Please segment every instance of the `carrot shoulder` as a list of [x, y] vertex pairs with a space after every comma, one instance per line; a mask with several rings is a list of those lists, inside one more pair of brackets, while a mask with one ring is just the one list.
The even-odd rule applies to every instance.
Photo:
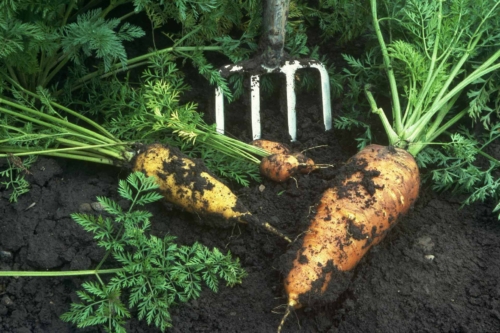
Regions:
[[293, 261], [293, 265], [285, 281], [285, 289], [288, 295], [290, 307], [299, 308], [310, 300], [319, 299], [327, 292], [337, 294], [343, 291], [345, 283], [340, 281], [332, 281], [332, 276], [341, 276], [345, 272], [350, 272], [372, 246], [380, 242], [397, 221], [398, 217], [407, 212], [418, 197], [420, 181], [418, 167], [413, 157], [404, 150], [374, 145], [370, 145], [351, 158], [346, 165], [347, 176], [335, 186], [326, 190], [322, 196], [308, 230], [303, 238], [303, 242]]
[[289, 154], [291, 150], [290, 149], [287, 145], [282, 143], [268, 140], [259, 139], [257, 140], [253, 140], [253, 141], [249, 143], [254, 146], [262, 149], [270, 153], [271, 154]]

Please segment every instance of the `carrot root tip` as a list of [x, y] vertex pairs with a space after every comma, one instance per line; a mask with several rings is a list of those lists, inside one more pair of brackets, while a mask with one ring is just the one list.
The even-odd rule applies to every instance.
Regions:
[[268, 222], [266, 222], [262, 223], [262, 225], [265, 229], [274, 234], [279, 236], [289, 243], [293, 242], [291, 240], [291, 239], [279, 231], [274, 227], [269, 224]]
[[293, 308], [293, 306], [289, 305], [281, 321], [279, 327], [278, 325], [277, 333], [280, 333], [282, 329], [287, 318], [291, 312], [291, 311]]

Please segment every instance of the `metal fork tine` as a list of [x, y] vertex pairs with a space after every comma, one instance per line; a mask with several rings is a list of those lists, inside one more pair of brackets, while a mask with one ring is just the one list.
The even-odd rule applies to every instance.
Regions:
[[[296, 142], [297, 136], [296, 105], [295, 82], [295, 74], [298, 69], [305, 68], [315, 68], [320, 72], [322, 96], [323, 120], [325, 131], [331, 129], [332, 118], [331, 112], [330, 86], [328, 73], [325, 67], [319, 62], [311, 61], [306, 65], [302, 65], [299, 61], [286, 61], [284, 65], [279, 67], [279, 71], [285, 75], [286, 79], [287, 112], [288, 124], [288, 130], [291, 140]], [[252, 132], [253, 140], [261, 139], [260, 95], [260, 74], [250, 76], [251, 84], [251, 108]], [[215, 103], [216, 115], [216, 126], [219, 133], [224, 134], [224, 97], [221, 89], [217, 86], [216, 91], [216, 99]], [[232, 65], [228, 65], [225, 69], [230, 69], [230, 72], [246, 72], [243, 68], [239, 66], [229, 67]], [[267, 71], [272, 72], [272, 70]]]
[[289, 134], [292, 141], [296, 141], [297, 132], [296, 131], [296, 108], [295, 81], [295, 73], [297, 69], [297, 65], [292, 64], [287, 61], [284, 66], [280, 67], [280, 71], [285, 74], [286, 80], [286, 88], [287, 106], [288, 128]]
[[261, 128], [260, 105], [260, 75], [253, 75], [250, 77], [251, 83], [251, 112], [252, 130], [253, 140], [261, 139]]
[[320, 77], [322, 94], [322, 100], [323, 118], [325, 129], [325, 131], [330, 130], [332, 125], [331, 105], [330, 86], [329, 75], [326, 69], [322, 63], [309, 63], [309, 67], [318, 69], [320, 73]]
[[225, 133], [224, 104], [224, 98], [222, 90], [219, 86], [216, 87], [215, 96], [215, 113], [216, 125], [216, 129], [218, 133], [223, 134]]

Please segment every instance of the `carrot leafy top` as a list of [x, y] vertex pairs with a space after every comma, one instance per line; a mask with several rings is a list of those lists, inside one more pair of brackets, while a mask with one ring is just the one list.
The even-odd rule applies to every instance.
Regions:
[[391, 144], [405, 148], [415, 156], [427, 145], [433, 142], [453, 125], [466, 115], [482, 122], [485, 127], [491, 126], [490, 122], [494, 111], [488, 104], [492, 95], [497, 94], [496, 83], [498, 76], [500, 49], [500, 2], [496, 0], [484, 0], [480, 1], [464, 0], [443, 1], [437, 0], [382, 1], [370, 0], [374, 29], [381, 51], [384, 69], [388, 79], [390, 89], [392, 106], [392, 125], [383, 109], [378, 107], [369, 85], [364, 87], [373, 112], [380, 117]]

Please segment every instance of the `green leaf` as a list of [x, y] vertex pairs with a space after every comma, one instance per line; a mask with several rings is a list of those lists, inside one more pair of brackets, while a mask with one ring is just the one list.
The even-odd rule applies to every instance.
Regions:
[[0, 179], [0, 184], [7, 190], [11, 190], [9, 197], [9, 202], [17, 202], [18, 198], [23, 194], [28, 193], [30, 189], [30, 184], [25, 178], [26, 175], [30, 173], [29, 168], [33, 165], [37, 158], [35, 155], [32, 155], [23, 160], [15, 156], [9, 157], [7, 159], [7, 166], [5, 170], [0, 171], [0, 176], [6, 179]]
[[64, 26], [63, 31], [63, 36], [61, 43], [64, 54], [77, 64], [80, 64], [80, 56], [83, 55], [90, 58], [94, 53], [97, 58], [102, 58], [104, 62], [104, 68], [105, 72], [109, 71], [112, 64], [118, 59], [125, 68], [127, 59], [126, 52], [122, 42], [131, 40], [140, 37], [144, 36], [144, 31], [138, 27], [133, 26], [127, 23], [121, 26], [118, 32], [114, 31], [120, 23], [120, 19], [112, 19], [106, 20], [101, 16], [102, 10], [99, 8], [78, 16], [76, 22]]
[[145, 176], [140, 172], [136, 172], [129, 174], [129, 176], [127, 178], [127, 183], [128, 183], [133, 186], [133, 188], [137, 191], [141, 190], [140, 189], [140, 184], [142, 180], [143, 180]]
[[155, 192], [152, 192], [145, 194], [139, 198], [136, 202], [137, 205], [143, 205], [155, 202], [164, 198], [163, 197], [161, 194]]
[[118, 191], [119, 195], [125, 199], [132, 201], [134, 200], [133, 193], [126, 180], [120, 180], [119, 183]]
[[[224, 280], [229, 287], [239, 283], [246, 274], [241, 267], [238, 260], [234, 260], [229, 252], [226, 256], [217, 249], [210, 250], [197, 242], [190, 246], [180, 246], [175, 243], [175, 237], [168, 235], [162, 239], [148, 234], [152, 223], [148, 220], [153, 216], [150, 212], [132, 209], [124, 213], [118, 204], [109, 198], [97, 197], [99, 201], [112, 218], [75, 213], [71, 217], [86, 230], [92, 232], [99, 245], [106, 248], [121, 268], [110, 280], [108, 284], [89, 281], [82, 283], [83, 291], [76, 292], [84, 304], [72, 304], [70, 311], [62, 316], [63, 320], [75, 323], [79, 327], [84, 327], [105, 324], [117, 331], [121, 331], [126, 318], [130, 317], [129, 309], [137, 308], [138, 318], [163, 330], [171, 326], [170, 307], [176, 303], [183, 302], [199, 297], [204, 283], [215, 293], [218, 289], [219, 280]], [[145, 192], [157, 188], [154, 178], [147, 178], [141, 173], [133, 173], [127, 177], [127, 181], [120, 181], [121, 191], [131, 197], [132, 205], [151, 202], [162, 197], [155, 192]], [[120, 297], [124, 289], [129, 293], [128, 307], [121, 302]], [[136, 196], [132, 194], [130, 187], [126, 188], [127, 184], [136, 190]]]
[[[500, 211], [500, 201], [495, 207], [493, 210], [493, 212], [497, 212]], [[500, 215], [499, 213], [498, 219], [500, 220]]]
[[122, 208], [114, 201], [106, 197], [99, 196], [98, 195], [97, 200], [105, 211], [112, 215], [118, 215], [118, 216], [123, 214]]

